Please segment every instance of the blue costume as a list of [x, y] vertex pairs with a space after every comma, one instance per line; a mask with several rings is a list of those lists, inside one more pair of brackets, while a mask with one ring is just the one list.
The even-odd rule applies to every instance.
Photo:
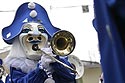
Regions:
[[[44, 81], [48, 78], [51, 70], [51, 76], [55, 82], [56, 83], [76, 83], [75, 76], [75, 75], [73, 72], [62, 65], [60, 63], [51, 61], [50, 59], [46, 58], [47, 56], [44, 57], [44, 56], [40, 59], [41, 56], [40, 56], [39, 52], [32, 50], [32, 49], [34, 45], [41, 46], [42, 50], [44, 47], [48, 47], [48, 42], [46, 41], [49, 41], [55, 32], [59, 31], [60, 29], [53, 26], [50, 21], [47, 14], [46, 10], [43, 7], [36, 3], [27, 3], [29, 2], [22, 4], [17, 10], [15, 18], [13, 22], [10, 26], [3, 28], [2, 33], [3, 39], [7, 44], [11, 44], [13, 45], [12, 49], [7, 58], [7, 64], [10, 70], [10, 74], [6, 77], [6, 83], [48, 83]], [[49, 50], [48, 54], [49, 53], [50, 53], [57, 59], [71, 67], [71, 65], [68, 61], [67, 58], [62, 58], [58, 56], [56, 56]], [[44, 64], [43, 62], [44, 58], [48, 60], [48, 62], [44, 61]], [[47, 66], [48, 64], [46, 63], [49, 63], [49, 67]], [[36, 57], [36, 54], [37, 55], [39, 56]], [[47, 50], [48, 49], [44, 50], [47, 51]], [[32, 65], [33, 63], [33, 67]]]
[[[14, 69], [16, 68], [11, 67], [10, 70], [10, 75], [7, 76], [6, 83], [44, 83], [44, 81], [48, 78], [46, 73], [42, 68], [42, 70], [39, 68], [37, 68], [33, 71], [29, 73], [28, 74], [23, 72], [20, 70]], [[52, 76], [53, 76], [53, 77], [55, 81], [55, 83], [75, 83], [75, 75], [72, 74], [70, 70], [69, 70], [63, 66], [56, 62], [51, 64], [55, 71]], [[59, 60], [65, 63], [65, 64], [69, 64], [70, 65], [65, 59], [61, 59]]]
[[125, 83], [125, 50], [125, 17], [125, 0], [94, 0], [95, 20], [94, 18], [93, 23], [93, 24], [98, 34], [99, 44], [100, 53], [101, 57], [101, 62], [103, 74], [104, 79], [104, 83]]

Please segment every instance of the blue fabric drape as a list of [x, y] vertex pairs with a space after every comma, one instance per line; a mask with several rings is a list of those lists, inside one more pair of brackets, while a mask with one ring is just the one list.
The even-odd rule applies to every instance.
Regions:
[[104, 83], [125, 83], [125, 56], [124, 52], [125, 36], [124, 37], [125, 33], [125, 0], [94, 0], [94, 4], [95, 18], [93, 23], [95, 23], [94, 26], [95, 27], [98, 34], [99, 46], [100, 53], [101, 57], [101, 61], [102, 69], [104, 76]]

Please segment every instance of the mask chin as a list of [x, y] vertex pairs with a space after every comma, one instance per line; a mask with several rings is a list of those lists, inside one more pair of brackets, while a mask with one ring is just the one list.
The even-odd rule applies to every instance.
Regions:
[[33, 39], [31, 42], [30, 37], [28, 34], [29, 33], [22, 33], [22, 35], [21, 33], [19, 37], [21, 45], [23, 48], [27, 58], [34, 60], [39, 60], [41, 57], [42, 52], [37, 50], [35, 50], [34, 51], [33, 46], [36, 45], [40, 48], [38, 49], [44, 48], [48, 46], [48, 37], [46, 33], [42, 33], [38, 36], [42, 39], [39, 39], [42, 41], [38, 41], [37, 38], [37, 36], [32, 36], [32, 40]]

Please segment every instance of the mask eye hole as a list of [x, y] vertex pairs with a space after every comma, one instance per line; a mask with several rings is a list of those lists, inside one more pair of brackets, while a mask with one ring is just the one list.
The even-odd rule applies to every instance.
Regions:
[[23, 28], [22, 33], [27, 33], [32, 30], [30, 29], [24, 29]]
[[33, 30], [31, 30], [32, 26], [29, 24], [27, 24], [23, 26], [22, 34], [23, 33], [28, 33], [28, 32]]
[[33, 37], [29, 37], [28, 40], [31, 41], [33, 40]]
[[39, 25], [37, 26], [39, 31], [42, 33], [46, 32], [45, 31], [44, 27], [41, 25]]
[[39, 39], [37, 40], [42, 40], [42, 38], [40, 37], [36, 37]]

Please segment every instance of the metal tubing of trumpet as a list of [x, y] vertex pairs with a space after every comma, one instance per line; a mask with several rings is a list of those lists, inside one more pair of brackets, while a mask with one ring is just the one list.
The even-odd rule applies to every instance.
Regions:
[[50, 56], [52, 59], [61, 64], [65, 67], [71, 70], [75, 73], [77, 73], [77, 71], [69, 66], [58, 60], [49, 54], [48, 54], [45, 52], [39, 49], [41, 51], [46, 55]]

